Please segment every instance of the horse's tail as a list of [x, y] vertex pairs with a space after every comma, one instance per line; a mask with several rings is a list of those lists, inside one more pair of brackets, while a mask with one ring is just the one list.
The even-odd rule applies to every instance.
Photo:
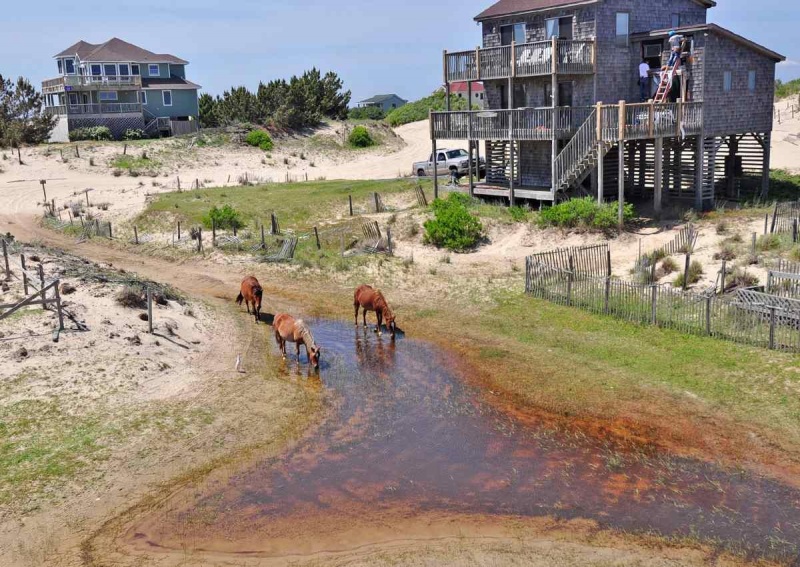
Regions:
[[244, 299], [243, 294], [240, 292], [237, 297], [236, 299], [236, 303], [239, 305], [241, 305]]

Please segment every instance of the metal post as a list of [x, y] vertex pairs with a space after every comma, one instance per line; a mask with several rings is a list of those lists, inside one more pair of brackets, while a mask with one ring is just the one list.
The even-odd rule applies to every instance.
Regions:
[[147, 309], [148, 331], [151, 334], [153, 334], [153, 327], [152, 304], [152, 290], [148, 286], [147, 291]]

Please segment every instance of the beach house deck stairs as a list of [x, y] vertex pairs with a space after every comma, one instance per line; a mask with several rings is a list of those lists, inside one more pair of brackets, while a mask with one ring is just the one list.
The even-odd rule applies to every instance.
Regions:
[[563, 193], [581, 184], [613, 145], [613, 143], [605, 142], [598, 142], [596, 109], [589, 116], [573, 137], [556, 157], [554, 170], [555, 176], [554, 193]]

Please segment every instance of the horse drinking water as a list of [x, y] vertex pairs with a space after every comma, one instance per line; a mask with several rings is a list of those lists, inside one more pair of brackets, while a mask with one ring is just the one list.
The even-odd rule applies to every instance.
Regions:
[[286, 341], [295, 343], [298, 362], [300, 358], [300, 346], [304, 345], [306, 349], [308, 359], [314, 369], [318, 369], [321, 355], [321, 348], [316, 345], [313, 337], [307, 325], [301, 320], [296, 320], [288, 314], [282, 313], [275, 315], [273, 326], [275, 333], [275, 337], [284, 359], [286, 358]]
[[246, 303], [248, 314], [251, 314], [250, 307], [252, 303], [256, 324], [260, 319], [260, 315], [263, 291], [257, 279], [253, 276], [248, 276], [242, 281], [239, 295], [237, 296], [236, 303], [240, 306], [243, 301]]
[[361, 285], [355, 291], [354, 297], [355, 319], [355, 325], [358, 326], [358, 321], [359, 309], [363, 307], [363, 319], [364, 327], [367, 327], [366, 316], [367, 311], [375, 311], [377, 320], [377, 327], [376, 332], [381, 336], [381, 325], [384, 320], [389, 331], [393, 339], [395, 335], [396, 329], [395, 317], [381, 291], [373, 288], [368, 285]]

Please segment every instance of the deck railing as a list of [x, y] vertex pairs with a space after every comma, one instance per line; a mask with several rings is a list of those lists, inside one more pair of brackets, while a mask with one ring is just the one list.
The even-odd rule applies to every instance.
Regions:
[[572, 74], [593, 74], [595, 69], [595, 40], [552, 40], [485, 48], [478, 48], [474, 50], [444, 53], [444, 74], [445, 82], [455, 82], [549, 75], [553, 73]]
[[43, 93], [48, 94], [65, 91], [67, 86], [73, 89], [92, 87], [92, 88], [141, 87], [141, 77], [132, 75], [121, 76], [68, 75], [45, 80], [42, 83], [42, 89]]
[[[554, 135], [559, 138], [570, 138], [586, 121], [592, 112], [599, 113], [599, 119], [595, 116], [596, 126], [600, 139], [607, 142], [615, 142], [621, 139], [647, 139], [657, 137], [682, 137], [701, 133], [703, 125], [703, 102], [682, 103], [665, 104], [597, 105], [593, 107], [560, 107], [555, 110], [555, 130], [553, 126], [554, 108], [526, 108], [510, 110], [499, 110], [431, 112], [432, 134], [433, 139], [516, 140], [551, 140]], [[623, 114], [624, 120], [620, 134], [620, 119]]]
[[568, 184], [573, 171], [577, 174], [577, 170], [584, 161], [596, 148], [597, 144], [596, 109], [590, 112], [583, 124], [564, 148], [556, 157], [554, 165], [555, 171], [555, 187], [561, 187]]
[[55, 115], [90, 115], [111, 114], [134, 113], [141, 113], [142, 107], [140, 103], [101, 103], [97, 104], [72, 104], [47, 107], [44, 109], [47, 113]]

